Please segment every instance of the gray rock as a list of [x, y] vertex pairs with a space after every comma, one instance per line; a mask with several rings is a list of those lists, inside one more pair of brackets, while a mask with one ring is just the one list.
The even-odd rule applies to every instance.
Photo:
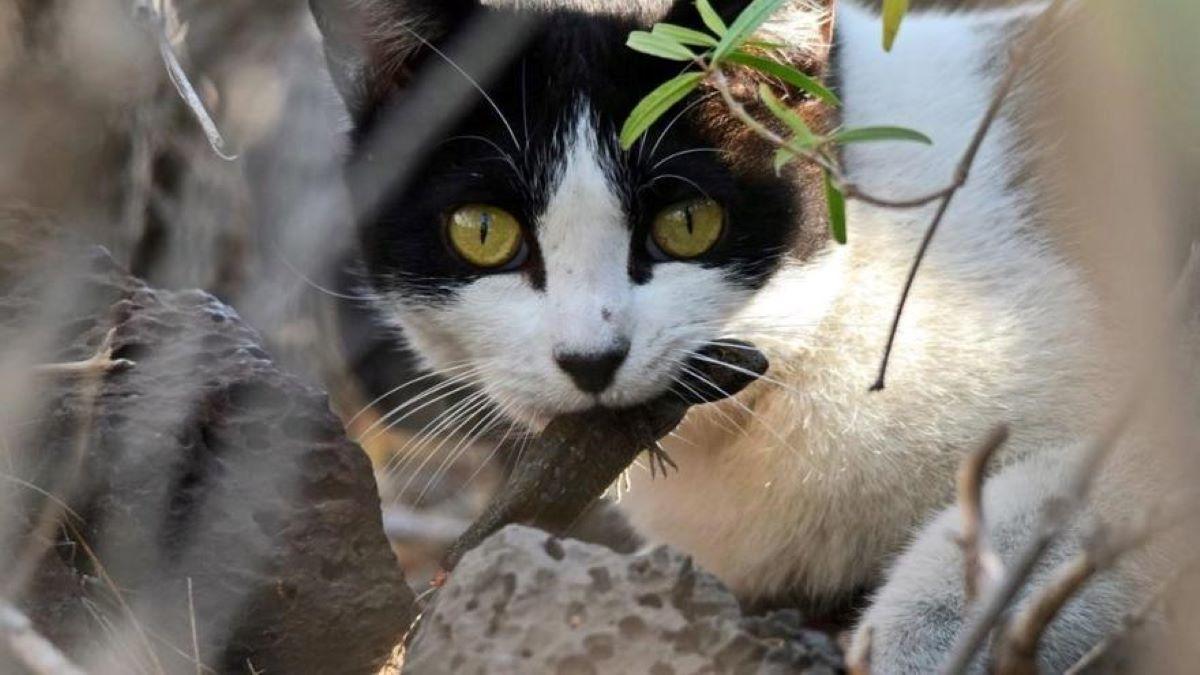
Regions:
[[599, 546], [554, 538], [538, 530], [510, 525], [466, 555], [440, 591], [434, 607], [425, 614], [407, 654], [404, 672], [419, 675], [442, 673], [550, 673], [565, 675], [601, 673], [650, 673], [657, 675], [704, 673], [836, 673], [843, 669], [837, 649], [827, 635], [801, 630], [797, 613], [785, 612], [769, 617], [744, 618], [734, 597], [714, 576], [693, 567], [689, 557], [664, 546], [639, 555], [623, 555]]
[[[191, 672], [193, 606], [200, 660], [217, 672], [308, 673], [369, 673], [378, 670], [415, 616], [412, 594], [385, 537], [373, 471], [364, 453], [346, 438], [323, 393], [278, 370], [259, 338], [230, 308], [204, 292], [160, 292], [129, 276], [101, 252], [86, 260], [66, 259], [58, 276], [72, 284], [60, 311], [26, 275], [0, 272], [0, 335], [14, 339], [36, 328], [49, 336], [35, 362], [69, 362], [87, 358], [110, 330], [114, 330], [115, 357], [135, 361], [134, 368], [107, 373], [94, 391], [71, 377], [42, 380], [23, 434], [11, 459], [13, 474], [64, 497], [74, 514], [25, 591], [22, 604], [41, 629], [71, 655], [100, 672], [135, 672], [118, 659], [159, 660], [167, 672]], [[46, 503], [37, 492], [14, 493], [16, 522], [33, 522]], [[113, 636], [134, 635], [126, 645]]]

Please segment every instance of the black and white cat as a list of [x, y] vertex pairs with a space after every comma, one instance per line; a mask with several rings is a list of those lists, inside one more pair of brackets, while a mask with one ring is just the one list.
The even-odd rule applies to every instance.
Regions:
[[[416, 88], [437, 98], [426, 64], [472, 84], [467, 107], [441, 120], [399, 189], [374, 194], [361, 223], [361, 248], [380, 306], [428, 368], [477, 387], [492, 416], [535, 426], [558, 413], [644, 402], [669, 388], [691, 351], [727, 336], [754, 340], [772, 359], [768, 377], [734, 401], [696, 410], [666, 443], [680, 470], [664, 482], [638, 475], [621, 505], [644, 537], [680, 546], [747, 600], [790, 597], [812, 607], [828, 606], [862, 589], [880, 588], [861, 622], [871, 629], [878, 672], [931, 672], [940, 663], [962, 621], [961, 555], [951, 537], [953, 476], [961, 457], [998, 421], [1018, 422], [1004, 468], [986, 494], [1002, 556], [1014, 550], [1057, 479], [1063, 456], [1094, 427], [1101, 405], [1096, 303], [1083, 277], [1039, 230], [1011, 117], [1001, 117], [981, 150], [971, 179], [957, 196], [921, 274], [901, 326], [887, 390], [869, 393], [900, 288], [932, 208], [900, 211], [850, 204], [850, 244], [840, 247], [827, 236], [823, 204], [806, 170], [776, 176], [769, 149], [755, 142], [703, 88], [670, 113], [629, 153], [619, 149], [617, 130], [636, 102], [681, 67], [625, 48], [627, 34], [659, 20], [702, 27], [691, 0], [653, 2], [412, 0], [313, 0], [336, 80], [352, 114], [354, 161], [385, 170], [397, 160], [370, 144], [376, 132]], [[846, 104], [837, 114], [791, 91], [787, 100], [815, 125], [899, 124], [932, 136], [933, 148], [885, 143], [847, 147], [844, 160], [857, 184], [878, 195], [911, 196], [944, 185], [992, 95], [1007, 41], [1038, 8], [912, 15], [894, 52], [880, 51], [878, 18], [852, 4], [795, 0], [762, 31], [799, 66], [828, 80]], [[1116, 575], [1090, 587], [1059, 619], [1040, 652], [1046, 669], [1063, 669], [1114, 624], [1137, 584]], [[527, 41], [474, 69], [457, 56], [470, 51], [472, 37], [536, 26]], [[728, 19], [749, 2], [715, 2]]]

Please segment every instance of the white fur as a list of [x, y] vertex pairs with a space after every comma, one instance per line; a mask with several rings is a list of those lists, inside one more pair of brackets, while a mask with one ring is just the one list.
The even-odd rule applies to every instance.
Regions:
[[[869, 393], [901, 286], [932, 209], [887, 211], [852, 202], [849, 213], [850, 245], [832, 255], [784, 272], [731, 323], [728, 333], [757, 341], [772, 359], [771, 382], [759, 383], [738, 403], [693, 414], [669, 449], [681, 466], [679, 477], [653, 484], [640, 479], [621, 504], [642, 533], [680, 545], [745, 597], [772, 596], [798, 587], [817, 603], [877, 581], [885, 563], [933, 509], [947, 503], [960, 454], [1000, 420], [1020, 421], [1012, 447], [1017, 454], [1065, 445], [1091, 423], [1086, 411], [1097, 409], [1084, 383], [1094, 374], [1087, 359], [1092, 301], [1081, 282], [1041, 241], [1022, 229], [1023, 195], [1008, 191], [1007, 179], [1020, 165], [1010, 155], [1007, 123], [1001, 119], [981, 151], [973, 177], [955, 201], [921, 273], [900, 329], [886, 392]], [[839, 18], [843, 39], [842, 93], [846, 125], [900, 124], [933, 136], [934, 147], [894, 143], [852, 146], [845, 155], [854, 179], [876, 194], [901, 196], [927, 192], [947, 181], [987, 103], [992, 77], [987, 67], [995, 42], [987, 28], [1005, 26], [1011, 13], [975, 16], [912, 15], [893, 54], [880, 53], [878, 19], [843, 4]], [[735, 418], [744, 433], [728, 434], [728, 418]]]
[[[512, 417], [536, 426], [555, 414], [585, 409], [599, 402], [614, 407], [635, 404], [656, 396], [669, 386], [684, 348], [693, 348], [747, 299], [747, 292], [724, 280], [720, 272], [686, 264], [660, 264], [648, 284], [634, 285], [627, 269], [632, 242], [628, 219], [602, 153], [597, 150], [597, 133], [586, 101], [582, 101], [560, 157], [550, 159], [562, 165], [544, 213], [533, 223], [546, 267], [545, 291], [536, 290], [525, 275], [486, 276], [462, 289], [448, 307], [429, 307], [417, 300], [395, 297], [396, 318], [416, 351], [430, 367], [440, 369], [465, 361], [480, 365], [484, 373], [474, 380]], [[597, 398], [580, 390], [555, 362], [555, 354], [601, 353], [626, 340], [631, 348], [612, 385]]]

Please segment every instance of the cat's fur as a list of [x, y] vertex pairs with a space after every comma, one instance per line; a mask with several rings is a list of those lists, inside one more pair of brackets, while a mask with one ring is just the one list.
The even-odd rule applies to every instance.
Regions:
[[[697, 410], [665, 445], [681, 470], [656, 482], [638, 472], [621, 505], [642, 535], [682, 547], [748, 601], [786, 597], [818, 609], [882, 583], [861, 623], [872, 627], [876, 672], [930, 672], [943, 659], [963, 614], [960, 553], [951, 536], [958, 518], [948, 507], [959, 460], [997, 422], [1015, 423], [1003, 470], [987, 489], [987, 505], [1004, 557], [1017, 549], [1072, 450], [1097, 424], [1105, 397], [1096, 297], [1040, 228], [1033, 195], [1018, 178], [1028, 168], [1009, 115], [998, 120], [932, 247], [901, 324], [886, 391], [869, 393], [901, 286], [932, 209], [888, 210], [851, 202], [849, 245], [829, 241], [810, 171], [774, 177], [768, 148], [750, 138], [711, 97], [666, 118], [627, 156], [616, 147], [616, 130], [637, 99], [681, 69], [677, 64], [638, 55], [622, 47], [627, 32], [665, 14], [664, 3], [502, 3], [545, 14], [541, 31], [444, 135], [450, 139], [423, 155], [415, 180], [378, 207], [363, 224], [363, 252], [386, 310], [430, 368], [482, 367], [469, 377], [507, 416], [531, 423], [596, 404], [555, 363], [556, 352], [602, 353], [624, 340], [630, 353], [598, 401], [613, 406], [643, 401], [668, 387], [688, 349], [725, 335], [754, 340], [773, 362], [768, 378], [732, 402]], [[819, 1], [794, 1], [763, 33], [785, 43], [793, 62], [820, 76], [834, 53], [828, 79], [845, 101], [842, 122], [849, 126], [897, 124], [931, 135], [934, 147], [889, 143], [850, 146], [844, 156], [852, 179], [871, 193], [894, 196], [918, 195], [945, 184], [985, 109], [1011, 37], [1038, 7], [973, 13], [912, 15], [893, 54], [880, 51], [878, 19], [848, 3], [837, 6], [836, 41], [829, 43], [832, 8]], [[313, 0], [328, 38], [334, 72], [356, 121], [356, 150], [362, 155], [375, 124], [427, 61], [442, 58], [420, 39], [436, 40], [451, 55], [465, 46], [444, 40], [474, 3]], [[477, 201], [502, 204], [535, 230], [526, 262], [509, 274], [482, 276], [445, 255], [438, 224], [448, 206]], [[734, 239], [699, 263], [661, 263], [644, 254], [645, 222], [659, 208], [700, 191], [727, 205]], [[1063, 669], [1113, 624], [1138, 586], [1122, 572], [1090, 586], [1055, 625], [1040, 653], [1045, 668]], [[347, 46], [338, 7], [359, 9], [364, 49]], [[818, 127], [830, 122], [831, 111], [793, 97], [796, 108]], [[670, 7], [672, 21], [699, 26], [690, 1]], [[1046, 566], [1074, 551], [1078, 536], [1060, 542]], [[722, 2], [728, 18], [747, 3]], [[732, 153], [686, 152], [714, 146]]]

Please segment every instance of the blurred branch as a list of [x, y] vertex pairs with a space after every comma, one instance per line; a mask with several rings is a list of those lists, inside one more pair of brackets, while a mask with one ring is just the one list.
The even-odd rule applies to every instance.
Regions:
[[[1033, 572], [1045, 551], [1066, 526], [1074, 514], [1086, 501], [1091, 487], [1101, 467], [1139, 409], [1146, 391], [1155, 378], [1172, 366], [1165, 357], [1147, 364], [1137, 375], [1126, 398], [1116, 409], [1102, 430], [1082, 452], [1080, 460], [1068, 478], [1062, 494], [1046, 502], [1033, 538], [1021, 552], [997, 588], [987, 596], [983, 606], [971, 619], [960, 633], [942, 672], [947, 675], [963, 673], [986, 638], [997, 625], [1002, 615]], [[1162, 328], [1152, 330], [1163, 331], [1177, 322], [1190, 307], [1200, 283], [1200, 246], [1193, 245], [1189, 259], [1169, 296], [1169, 306]]]
[[35, 675], [86, 675], [85, 671], [76, 666], [53, 644], [37, 632], [29, 618], [15, 607], [4, 601], [0, 601], [0, 629], [3, 633], [7, 646], [17, 661]]
[[1036, 661], [1038, 647], [1046, 630], [1065, 605], [1076, 596], [1080, 589], [1098, 573], [1111, 568], [1125, 555], [1144, 546], [1156, 536], [1177, 526], [1195, 513], [1189, 503], [1186, 508], [1176, 509], [1169, 513], [1152, 512], [1124, 532], [1115, 533], [1101, 528], [1091, 539], [1083, 552], [1063, 565], [1053, 576], [1048, 584], [1031, 599], [1030, 603], [1009, 622], [995, 648], [996, 672], [1000, 675], [1033, 675], [1038, 672]]
[[996, 427], [982, 445], [961, 463], [958, 475], [958, 500], [963, 519], [963, 527], [959, 542], [964, 554], [964, 584], [966, 601], [968, 605], [975, 601], [981, 590], [990, 591], [1003, 574], [1003, 567], [999, 557], [991, 547], [984, 516], [982, 502], [982, 488], [988, 464], [995, 453], [1007, 440], [1010, 434], [1006, 425]]
[[1093, 666], [1115, 645], [1143, 624], [1149, 616], [1179, 584], [1184, 579], [1200, 570], [1200, 560], [1195, 560], [1177, 569], [1152, 593], [1145, 598], [1137, 607], [1124, 617], [1120, 629], [1111, 633], [1095, 645], [1078, 661], [1063, 673], [1065, 675], [1079, 675]]
[[1139, 398], [1135, 396], [1120, 406], [1099, 435], [1090, 443], [1062, 495], [1048, 500], [1043, 507], [1042, 516], [1032, 539], [1020, 553], [995, 590], [986, 596], [980, 611], [975, 614], [960, 633], [941, 672], [947, 675], [957, 675], [965, 672], [979, 648], [1034, 570], [1047, 548], [1064, 529], [1078, 508], [1085, 502], [1100, 465], [1109, 455], [1137, 410]]
[[201, 127], [214, 153], [223, 160], [234, 161], [238, 158], [237, 154], [232, 154], [228, 151], [226, 142], [176, 55], [167, 31], [167, 20], [159, 4], [150, 0], [134, 0], [134, 12], [136, 17], [143, 21], [153, 33], [158, 45], [159, 51], [170, 80], [181, 98], [187, 106]]

